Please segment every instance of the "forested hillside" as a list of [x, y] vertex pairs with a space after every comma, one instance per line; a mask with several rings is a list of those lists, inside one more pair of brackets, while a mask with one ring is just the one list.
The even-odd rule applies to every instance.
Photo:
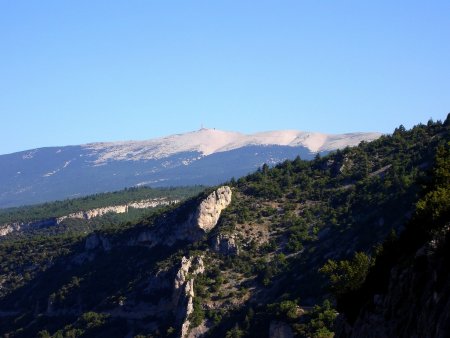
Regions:
[[[448, 223], [448, 160], [450, 136], [450, 117], [444, 123], [431, 121], [408, 130], [401, 126], [392, 134], [309, 161], [286, 161], [272, 168], [265, 165], [253, 174], [228, 182], [222, 188], [211, 188], [175, 207], [153, 214], [140, 222], [123, 227], [105, 227], [89, 236], [79, 233], [63, 237], [27, 238], [19, 242], [2, 242], [1, 263], [0, 334], [12, 337], [256, 337], [332, 337], [336, 329], [344, 336], [352, 333], [351, 327], [360, 311], [372, 297], [378, 284], [370, 281], [382, 270], [386, 286], [390, 269], [405, 255], [422, 246]], [[438, 280], [445, 286], [449, 276], [439, 269], [435, 269]], [[404, 246], [403, 236], [411, 236], [416, 242]], [[335, 325], [338, 312], [343, 314], [340, 328]], [[401, 243], [391, 248], [389, 243]], [[355, 293], [362, 296], [355, 300]]]
[[[391, 236], [377, 249], [375, 263], [371, 266], [365, 281], [354, 287], [343, 289], [336, 282], [335, 287], [338, 308], [342, 315], [337, 324], [338, 333], [342, 336], [361, 336], [370, 337], [391, 336], [446, 337], [450, 332], [450, 181], [450, 143], [444, 143], [438, 148], [433, 169], [429, 178], [425, 183], [425, 188], [421, 197], [417, 203], [413, 217], [407, 222], [405, 230], [398, 236]], [[343, 275], [337, 278], [342, 280]]]
[[116, 205], [125, 204], [129, 202], [158, 198], [165, 198], [171, 200], [179, 199], [180, 200], [191, 196], [199, 192], [204, 188], [200, 186], [161, 188], [152, 188], [144, 186], [126, 189], [120, 191], [90, 195], [84, 197], [51, 202], [29, 206], [0, 209], [0, 224], [11, 222], [24, 222], [47, 219], [53, 217], [60, 217], [75, 212]]

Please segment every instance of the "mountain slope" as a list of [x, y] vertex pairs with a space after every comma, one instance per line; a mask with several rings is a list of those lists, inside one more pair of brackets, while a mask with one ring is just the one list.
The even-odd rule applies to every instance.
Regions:
[[438, 148], [432, 179], [428, 184], [427, 191], [417, 204], [417, 210], [414, 216], [408, 223], [406, 229], [399, 237], [385, 242], [381, 251], [377, 256], [376, 263], [370, 270], [365, 282], [360, 287], [345, 294], [338, 298], [338, 305], [342, 313], [339, 323], [338, 333], [344, 337], [389, 337], [393, 336], [410, 337], [447, 337], [450, 331], [450, 142]]
[[107, 228], [89, 235], [40, 237], [20, 241], [14, 240], [0, 244], [0, 279], [13, 281], [2, 286], [3, 295], [0, 299], [0, 334], [12, 337], [47, 336], [60, 337], [200, 337], [267, 337], [282, 333], [286, 336], [315, 337], [330, 337], [336, 312], [329, 300], [328, 281], [320, 271], [330, 260], [336, 262], [356, 258], [357, 266], [351, 265], [352, 279], [344, 278], [344, 287], [360, 285], [379, 246], [393, 230], [400, 234], [414, 213], [416, 202], [423, 193], [423, 183], [431, 179], [430, 170], [435, 164], [437, 148], [450, 141], [450, 118], [443, 124], [439, 122], [419, 125], [409, 131], [399, 128], [392, 135], [308, 161], [286, 161], [272, 168], [265, 165], [251, 175], [228, 182], [225, 186], [209, 189], [178, 206], [152, 216], [134, 226]]
[[361, 141], [373, 140], [381, 135], [377, 133], [357, 133], [338, 135], [331, 135], [294, 131], [281, 131], [260, 133], [249, 135], [212, 129], [202, 129], [195, 132], [170, 136], [153, 140], [104, 143], [95, 143], [77, 146], [42, 148], [0, 156], [0, 207], [8, 207], [48, 201], [122, 189], [126, 187], [147, 185], [152, 186], [175, 186], [201, 184], [212, 185], [217, 184], [232, 177], [239, 177], [253, 171], [264, 163], [275, 164], [287, 159], [292, 159], [299, 155], [305, 159], [312, 159], [316, 152], [325, 153], [340, 148], [357, 145]]

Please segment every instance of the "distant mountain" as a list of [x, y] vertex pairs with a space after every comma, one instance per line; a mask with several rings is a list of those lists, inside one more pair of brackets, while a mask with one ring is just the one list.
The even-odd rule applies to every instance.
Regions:
[[334, 150], [356, 145], [363, 141], [370, 141], [379, 137], [381, 133], [354, 133], [335, 135], [290, 130], [266, 132], [247, 135], [241, 133], [202, 128], [197, 131], [144, 141], [104, 142], [73, 146], [54, 147], [34, 149], [0, 156], [0, 208], [29, 204], [115, 190], [133, 186], [173, 186], [203, 184], [217, 184], [232, 177], [239, 177], [253, 171], [264, 163], [272, 165], [299, 156], [303, 159], [311, 159], [318, 153], [325, 154]]
[[[128, 337], [215, 337], [267, 338], [271, 337], [450, 337], [450, 119], [418, 125], [409, 130], [399, 126], [392, 134], [309, 161], [298, 160], [286, 161], [271, 168], [265, 166], [251, 174], [215, 187], [209, 187], [194, 196], [133, 221], [132, 215], [122, 222], [112, 213], [90, 219], [66, 218], [59, 224], [16, 231], [0, 238], [0, 337], [20, 338], [37, 337], [119, 338]], [[8, 220], [34, 219], [39, 215], [65, 216], [75, 211], [122, 204], [139, 200], [153, 189], [142, 188], [79, 199], [11, 210]]]

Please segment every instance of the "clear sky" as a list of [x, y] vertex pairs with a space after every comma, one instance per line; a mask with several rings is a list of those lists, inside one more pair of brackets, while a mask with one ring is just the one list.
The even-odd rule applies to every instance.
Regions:
[[333, 1], [195, 0], [165, 1], [104, 0], [50, 1], [0, 0], [0, 153], [7, 153], [36, 147], [131, 139], [146, 139], [198, 129], [202, 123], [208, 127], [247, 133], [266, 130], [293, 129], [338, 133], [354, 131], [373, 131], [390, 132], [400, 124], [410, 127], [419, 122], [426, 123], [429, 118], [444, 119], [450, 110], [450, 1]]

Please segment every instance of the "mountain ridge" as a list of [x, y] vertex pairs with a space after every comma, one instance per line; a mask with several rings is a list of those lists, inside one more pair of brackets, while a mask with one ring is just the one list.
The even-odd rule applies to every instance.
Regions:
[[[356, 145], [363, 140], [367, 141], [375, 139], [382, 135], [381, 133], [371, 132], [364, 133], [359, 132], [340, 134], [327, 134], [316, 132], [312, 132], [293, 130], [282, 130], [266, 131], [249, 134], [219, 130], [218, 129], [202, 128], [200, 130], [140, 141], [95, 142], [82, 145], [81, 146], [89, 149], [101, 151], [110, 148], [130, 147], [124, 149], [132, 152], [134, 147], [142, 148], [149, 147], [150, 152], [148, 158], [143, 157], [129, 158], [124, 157], [120, 152], [118, 160], [149, 159], [166, 157], [176, 153], [194, 151], [200, 152], [204, 157], [218, 152], [228, 151], [247, 146], [262, 145], [301, 146], [308, 148], [311, 152], [315, 152], [335, 150], [341, 147]], [[111, 158], [111, 153], [107, 153], [107, 155], [100, 158], [100, 163], [105, 161]], [[162, 151], [153, 147], [163, 147]], [[143, 155], [141, 150], [137, 155]]]
[[197, 131], [144, 141], [101, 142], [78, 145], [32, 149], [12, 154], [0, 155], [0, 208], [12, 207], [123, 189], [129, 187], [146, 185], [155, 187], [195, 185], [215, 185], [234, 177], [240, 177], [253, 171], [265, 163], [272, 165], [299, 156], [303, 159], [312, 159], [317, 153], [325, 154], [331, 151], [378, 138], [382, 134], [374, 133], [352, 133], [337, 135], [303, 132], [293, 130], [265, 132], [250, 135], [204, 128]]
[[[392, 135], [308, 161], [298, 158], [270, 167], [266, 164], [250, 175], [209, 188], [180, 204], [150, 215], [133, 224], [105, 225], [87, 233], [78, 231], [70, 235], [50, 236], [39, 233], [22, 240], [11, 237], [0, 243], [1, 257], [0, 267], [3, 295], [0, 300], [0, 333], [14, 337], [167, 337], [272, 337], [278, 333], [288, 337], [333, 337], [336, 331], [334, 324], [341, 308], [342, 295], [358, 290], [366, 278], [374, 283], [378, 295], [379, 278], [371, 279], [370, 269], [383, 261], [383, 257], [400, 257], [396, 251], [385, 251], [394, 233], [401, 234], [417, 207], [433, 217], [436, 210], [448, 211], [448, 182], [448, 165], [448, 153], [450, 124], [445, 121], [419, 125], [408, 131], [400, 126]], [[437, 265], [437, 279], [431, 274], [418, 274], [419, 282], [424, 278], [431, 282], [448, 280]], [[440, 225], [433, 221], [418, 223], [426, 234]], [[350, 311], [363, 304], [362, 297], [351, 297]], [[353, 331], [376, 332], [372, 321], [370, 326], [353, 327]], [[405, 309], [412, 319], [424, 312], [409, 306]], [[431, 190], [422, 186], [424, 182], [436, 182], [439, 189]], [[413, 239], [426, 239], [421, 230]], [[367, 291], [367, 300], [380, 299]], [[434, 323], [433, 317], [427, 315], [425, 323]], [[439, 328], [444, 337], [448, 328]], [[392, 324], [402, 324], [395, 316]], [[380, 269], [389, 273], [389, 267]]]

